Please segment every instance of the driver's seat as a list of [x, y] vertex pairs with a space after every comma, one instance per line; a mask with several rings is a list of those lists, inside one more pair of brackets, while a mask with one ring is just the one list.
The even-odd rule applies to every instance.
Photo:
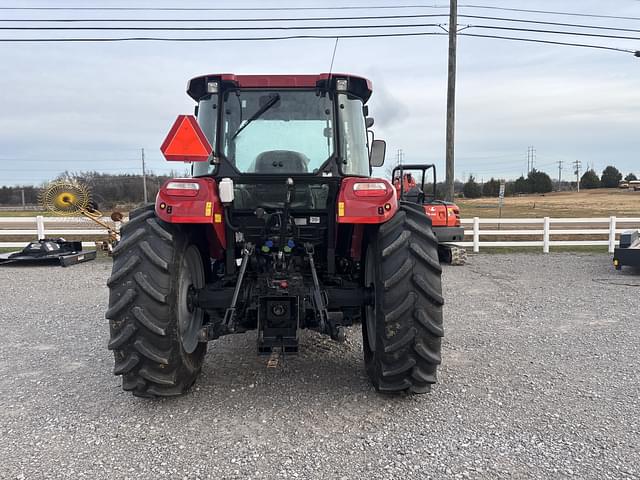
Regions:
[[308, 173], [308, 169], [309, 159], [304, 155], [298, 152], [286, 150], [273, 150], [260, 153], [256, 158], [254, 173], [274, 174], [303, 173]]
[[413, 203], [421, 204], [424, 203], [424, 193], [418, 186], [412, 186], [408, 191], [403, 193], [403, 200]]

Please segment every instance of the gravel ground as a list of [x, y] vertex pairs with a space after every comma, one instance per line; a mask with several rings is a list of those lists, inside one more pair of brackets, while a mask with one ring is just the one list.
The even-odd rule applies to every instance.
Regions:
[[265, 359], [255, 357], [255, 335], [227, 337], [211, 345], [203, 372], [193, 392], [181, 398], [157, 401], [139, 400], [120, 390], [120, 379], [111, 375], [112, 355], [107, 350], [108, 326], [104, 318], [110, 262], [100, 261], [69, 267], [4, 267], [0, 269], [0, 319], [4, 330], [0, 342], [0, 478], [146, 479], [297, 478], [349, 479], [400, 478], [640, 478], [640, 406], [637, 370], [640, 360], [640, 289], [615, 283], [640, 284], [640, 276], [612, 270], [608, 256], [592, 254], [472, 255], [467, 266], [445, 268], [446, 330], [440, 381], [430, 395], [384, 397], [372, 391], [363, 370], [359, 327], [352, 328], [350, 341], [339, 345], [312, 333], [304, 334], [300, 356], [287, 358], [281, 368], [267, 370]]

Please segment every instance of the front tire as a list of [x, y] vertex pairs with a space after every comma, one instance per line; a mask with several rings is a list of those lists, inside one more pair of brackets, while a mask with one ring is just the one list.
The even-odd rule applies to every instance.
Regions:
[[115, 359], [114, 375], [122, 375], [122, 388], [142, 397], [171, 396], [184, 393], [193, 385], [201, 369], [206, 351], [206, 343], [197, 342], [197, 334], [204, 321], [204, 311], [187, 306], [188, 287], [201, 288], [205, 285], [205, 272], [202, 254], [186, 230], [163, 222], [156, 217], [153, 204], [131, 212], [130, 221], [122, 227], [121, 240], [113, 252], [113, 265], [112, 274], [107, 283], [110, 289], [109, 306], [106, 316], [110, 324], [110, 339], [108, 348], [113, 350]]
[[374, 303], [364, 308], [363, 337], [365, 365], [369, 377], [377, 390], [383, 392], [400, 392], [427, 393], [436, 381], [436, 370], [441, 361], [441, 339], [444, 335], [442, 313], [441, 267], [438, 260], [438, 242], [431, 229], [431, 222], [421, 209], [403, 203], [393, 218], [378, 228], [368, 246], [365, 258], [365, 286], [373, 290]]

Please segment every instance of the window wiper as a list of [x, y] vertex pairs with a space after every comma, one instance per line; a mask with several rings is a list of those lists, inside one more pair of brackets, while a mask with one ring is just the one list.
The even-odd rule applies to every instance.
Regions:
[[280, 99], [280, 95], [276, 93], [274, 96], [251, 116], [246, 122], [246, 123], [239, 128], [234, 134], [231, 138], [231, 140], [234, 140], [248, 125], [261, 116], [268, 110], [277, 103]]

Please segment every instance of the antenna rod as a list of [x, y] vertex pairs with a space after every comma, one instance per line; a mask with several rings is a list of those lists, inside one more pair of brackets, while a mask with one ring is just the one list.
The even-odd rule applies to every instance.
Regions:
[[330, 83], [331, 79], [333, 66], [337, 48], [339, 37], [336, 37], [332, 56], [330, 66], [328, 78], [327, 87], [330, 87]]

